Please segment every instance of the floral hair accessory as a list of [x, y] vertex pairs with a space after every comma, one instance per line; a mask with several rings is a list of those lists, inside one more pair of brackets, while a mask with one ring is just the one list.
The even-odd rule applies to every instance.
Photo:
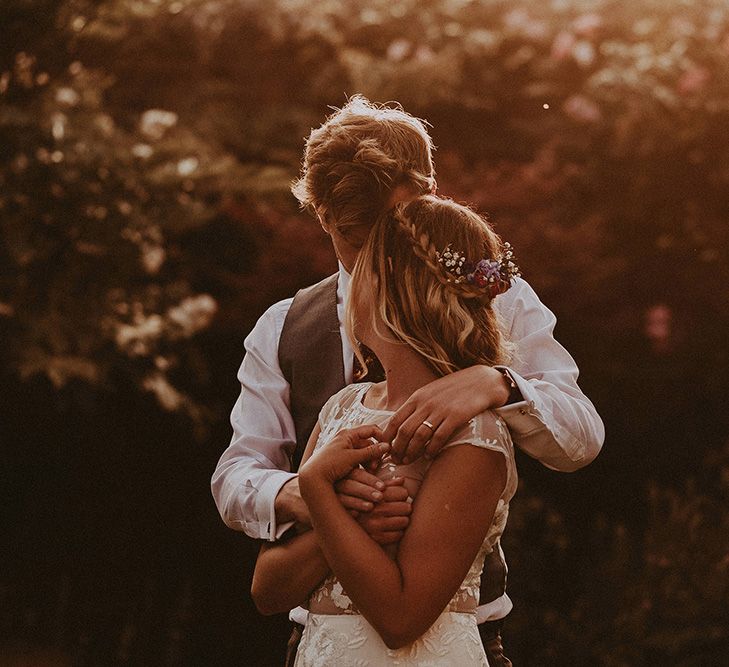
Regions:
[[514, 260], [512, 248], [509, 243], [505, 243], [503, 256], [498, 260], [484, 258], [474, 262], [469, 262], [463, 253], [453, 250], [450, 243], [442, 252], [436, 252], [437, 259], [451, 276], [447, 281], [458, 284], [465, 283], [484, 289], [492, 298], [508, 290], [513, 278], [520, 276], [520, 271]]

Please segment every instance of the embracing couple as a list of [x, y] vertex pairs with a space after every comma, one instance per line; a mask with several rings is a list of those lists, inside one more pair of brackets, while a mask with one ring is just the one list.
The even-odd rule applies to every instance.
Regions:
[[339, 261], [338, 273], [269, 308], [245, 341], [246, 354], [239, 372], [242, 391], [231, 416], [235, 436], [220, 460], [212, 480], [213, 495], [225, 524], [263, 541], [251, 586], [255, 603], [263, 613], [289, 612], [295, 624], [288, 660], [297, 666], [396, 665], [509, 666], [501, 646], [500, 625], [512, 606], [506, 592], [506, 565], [499, 541], [517, 485], [514, 444], [553, 470], [575, 471], [596, 457], [604, 437], [602, 421], [577, 384], [578, 369], [570, 355], [553, 337], [554, 317], [519, 274], [510, 248], [475, 211], [436, 194], [431, 140], [424, 123], [398, 108], [379, 107], [355, 96], [307, 139], [301, 176], [292, 189], [298, 200], [314, 214], [331, 239]]

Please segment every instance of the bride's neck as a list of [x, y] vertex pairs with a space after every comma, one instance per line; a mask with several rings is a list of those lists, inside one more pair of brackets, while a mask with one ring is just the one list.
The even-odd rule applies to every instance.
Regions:
[[404, 344], [378, 339], [366, 343], [375, 354], [383, 367], [386, 379], [384, 394], [377, 396], [376, 401], [381, 409], [396, 410], [417, 390], [438, 377], [420, 355]]

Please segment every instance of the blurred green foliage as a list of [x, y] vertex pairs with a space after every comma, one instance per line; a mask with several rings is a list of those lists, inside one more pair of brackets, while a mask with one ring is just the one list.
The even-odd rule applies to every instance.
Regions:
[[[609, 424], [606, 451], [562, 502], [558, 498], [572, 482], [551, 482], [528, 468], [523, 500], [516, 505], [508, 551], [517, 606], [506, 632], [519, 664], [710, 664], [727, 649], [726, 459], [712, 459], [729, 434], [725, 398], [729, 383], [729, 133], [729, 6], [725, 0], [548, 0], [318, 0], [7, 0], [0, 9], [0, 326], [2, 367], [20, 383], [46, 376], [59, 394], [79, 381], [94, 391], [150, 392], [163, 410], [191, 423], [198, 441], [209, 442], [211, 426], [223, 420], [235, 390], [230, 357], [242, 352], [241, 339], [265, 307], [334, 268], [325, 236], [295, 205], [287, 187], [297, 173], [304, 138], [345, 95], [360, 92], [377, 101], [395, 100], [432, 123], [440, 191], [475, 204], [516, 247], [525, 275], [560, 318], [559, 334], [579, 360], [589, 390]], [[587, 503], [593, 488], [609, 509], [601, 513]], [[221, 371], [229, 374], [231, 394], [221, 390]], [[718, 469], [725, 478], [706, 481]]]

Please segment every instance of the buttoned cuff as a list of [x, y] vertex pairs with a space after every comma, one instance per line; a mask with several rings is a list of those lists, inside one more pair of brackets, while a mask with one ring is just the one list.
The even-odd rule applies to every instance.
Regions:
[[[558, 470], [566, 470], [569, 461], [576, 462], [584, 456], [584, 447], [580, 441], [560, 427], [553, 418], [549, 420], [539, 411], [540, 399], [538, 390], [530, 383], [511, 368], [503, 367], [508, 369], [525, 401], [506, 405], [495, 410], [505, 421], [516, 443], [531, 456], [535, 457], [549, 467]], [[532, 443], [539, 442], [529, 436], [535, 436], [541, 431], [547, 431], [553, 444], [546, 449], [542, 446], [538, 451], [533, 451]]]
[[536, 392], [530, 383], [513, 370], [505, 366], [499, 366], [495, 367], [508, 370], [524, 400], [505, 405], [495, 410], [506, 422], [516, 440], [520, 436], [526, 436], [547, 426], [536, 408]]
[[270, 541], [277, 541], [295, 522], [288, 522], [278, 525], [275, 514], [275, 499], [281, 489], [287, 482], [296, 477], [296, 473], [281, 471], [272, 471], [258, 490], [256, 498], [256, 513], [259, 523], [260, 533], [259, 538]]

